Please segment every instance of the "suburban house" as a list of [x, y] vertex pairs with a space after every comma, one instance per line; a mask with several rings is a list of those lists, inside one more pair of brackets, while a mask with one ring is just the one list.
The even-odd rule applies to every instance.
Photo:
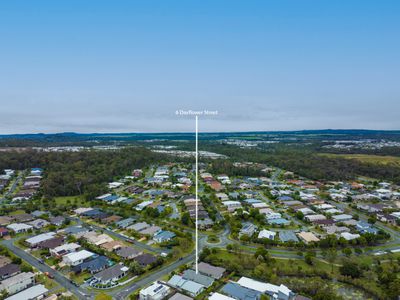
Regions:
[[124, 259], [132, 259], [142, 254], [144, 252], [141, 252], [132, 247], [122, 247], [116, 251], [116, 254]]
[[223, 275], [225, 273], [226, 269], [221, 267], [216, 267], [207, 263], [203, 262], [200, 262], [198, 265], [198, 271], [202, 274], [212, 277], [215, 279], [220, 279]]
[[56, 234], [55, 232], [49, 232], [41, 234], [40, 234], [30, 238], [26, 239], [25, 242], [27, 244], [32, 248], [43, 242], [48, 240], [53, 239]]
[[3, 280], [7, 278], [11, 277], [20, 273], [20, 266], [16, 264], [12, 263], [5, 265], [0, 267], [0, 280]]
[[195, 297], [201, 293], [205, 288], [205, 286], [200, 284], [193, 281], [184, 279], [182, 276], [177, 275], [173, 275], [171, 279], [168, 281], [168, 285], [179, 290], [183, 291], [187, 293], [193, 297]]
[[242, 277], [236, 282], [243, 287], [255, 290], [260, 293], [269, 295], [272, 299], [287, 300], [289, 300], [294, 299], [295, 295], [296, 294], [289, 289], [289, 288], [282, 284], [279, 286], [254, 280], [250, 278], [244, 277]]
[[265, 238], [270, 240], [274, 240], [277, 233], [276, 232], [264, 229], [260, 231], [258, 235], [258, 239], [263, 239]]
[[207, 298], [210, 300], [235, 300], [235, 298], [230, 297], [216, 292], [214, 293], [213, 293]]
[[172, 239], [176, 236], [176, 234], [170, 231], [162, 231], [164, 230], [160, 231], [153, 236], [153, 240], [158, 243], [166, 242]]
[[28, 224], [32, 226], [36, 229], [40, 229], [49, 225], [51, 224], [46, 220], [42, 219], [36, 219], [27, 223]]
[[138, 262], [141, 267], [145, 267], [156, 262], [157, 261], [157, 257], [153, 255], [148, 253], [144, 253], [144, 254], [139, 255], [134, 258], [134, 260]]
[[58, 217], [52, 217], [50, 218], [50, 222], [52, 225], [59, 226], [63, 225], [63, 224], [65, 221], [65, 217], [61, 216], [56, 216]]
[[197, 283], [202, 285], [206, 287], [207, 288], [211, 286], [214, 282], [214, 278], [210, 277], [206, 275], [200, 274], [202, 273], [197, 273], [193, 270], [192, 269], [188, 269], [183, 272], [182, 277], [187, 280], [190, 280]]
[[170, 294], [171, 290], [168, 286], [160, 282], [154, 282], [153, 284], [148, 287], [141, 290], [139, 294], [139, 300], [160, 300], [164, 299]]
[[124, 243], [118, 240], [112, 240], [114, 241], [107, 242], [100, 245], [100, 249], [101, 248], [109, 252], [111, 252], [119, 249], [123, 247], [124, 247]]
[[229, 282], [223, 286], [222, 291], [225, 294], [229, 296], [227, 300], [232, 299], [241, 300], [243, 299], [256, 300], [260, 299], [261, 295], [262, 294], [258, 291], [254, 290], [250, 288], [244, 287], [234, 282], [231, 281]]
[[34, 228], [30, 225], [29, 225], [22, 223], [14, 223], [7, 225], [7, 229], [11, 230], [17, 234], [19, 233], [23, 233], [33, 229]]
[[50, 249], [50, 254], [57, 257], [60, 257], [69, 253], [75, 252], [82, 247], [79, 244], [75, 243], [69, 243], [53, 248], [54, 249]]
[[169, 300], [193, 300], [193, 298], [187, 296], [178, 292], [179, 293], [175, 293], [171, 298], [170, 296]]
[[12, 295], [21, 291], [33, 285], [35, 281], [34, 278], [35, 277], [34, 273], [30, 272], [23, 272], [25, 273], [20, 273], [12, 277], [3, 280], [0, 285], [0, 291], [6, 290], [5, 291], [10, 295]]
[[52, 249], [61, 245], [63, 245], [64, 241], [64, 237], [56, 237], [49, 239], [39, 243], [40, 244], [37, 244], [36, 248], [41, 249]]
[[257, 229], [257, 226], [252, 223], [248, 222], [247, 222], [243, 224], [241, 229], [239, 233], [239, 237], [246, 235], [250, 237], [254, 234]]
[[87, 271], [92, 274], [99, 272], [107, 268], [110, 264], [108, 258], [104, 256], [98, 256], [90, 260], [84, 262], [78, 265], [73, 267], [73, 271], [76, 273]]
[[101, 271], [93, 276], [97, 281], [97, 283], [103, 284], [104, 285], [113, 283], [117, 281], [126, 275], [129, 269], [129, 268], [121, 264], [116, 264], [116, 265]]
[[8, 235], [9, 234], [9, 230], [8, 229], [4, 227], [0, 227], [0, 237], [3, 237]]
[[233, 201], [229, 200], [231, 201], [225, 201], [221, 203], [227, 208], [228, 212], [232, 212], [240, 208], [242, 208], [242, 206], [240, 202], [238, 201]]
[[81, 250], [78, 252], [74, 252], [67, 254], [63, 256], [63, 262], [67, 265], [74, 266], [78, 265], [82, 263], [86, 260], [94, 256], [95, 254], [89, 251], [85, 250]]
[[7, 298], [4, 299], [7, 300], [24, 300], [22, 299], [36, 300], [43, 299], [43, 298], [49, 290], [42, 284], [38, 284], [28, 288], [22, 291]]
[[307, 244], [313, 242], [318, 242], [319, 240], [319, 238], [315, 236], [312, 232], [303, 232], [305, 231], [298, 233], [298, 237], [305, 243]]

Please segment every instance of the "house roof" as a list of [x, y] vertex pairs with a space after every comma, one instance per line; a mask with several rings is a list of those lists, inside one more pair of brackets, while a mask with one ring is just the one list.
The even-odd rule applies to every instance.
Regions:
[[50, 223], [56, 225], [64, 222], [65, 221], [65, 217], [61, 216], [56, 216], [58, 217], [54, 217], [50, 218]]
[[146, 253], [139, 255], [133, 259], [136, 261], [141, 265], [148, 265], [153, 263], [157, 261], [157, 257], [156, 257], [153, 255]]
[[292, 291], [284, 285], [280, 285], [280, 286], [268, 283], [261, 282], [250, 278], [245, 277], [241, 277], [238, 281], [237, 283], [242, 286], [244, 287], [253, 289], [261, 293], [267, 293], [271, 295], [281, 293], [289, 297], [291, 293], [292, 295]]
[[189, 269], [184, 271], [182, 276], [184, 279], [193, 281], [205, 286], [206, 287], [208, 287], [212, 285], [214, 281], [214, 279], [208, 276], [199, 273], [195, 274], [197, 273], [193, 270]]
[[234, 298], [218, 293], [212, 293], [210, 297], [207, 298], [210, 300], [235, 300]]
[[10, 263], [11, 263], [11, 259], [8, 257], [4, 256], [0, 256], [0, 267], [2, 267]]
[[39, 284], [31, 287], [22, 291], [7, 298], [4, 300], [14, 300], [31, 299], [35, 299], [40, 296], [43, 295], [48, 292], [48, 290], [43, 284]]
[[282, 242], [286, 242], [291, 241], [298, 242], [298, 239], [296, 235], [293, 231], [280, 231], [279, 234], [279, 238]]
[[73, 269], [75, 272], [87, 270], [90, 272], [97, 272], [103, 269], [107, 266], [109, 265], [109, 261], [107, 257], [103, 256], [99, 256], [97, 257], [92, 259], [77, 266]]
[[42, 249], [52, 249], [61, 245], [64, 243], [64, 237], [56, 237], [42, 242], [38, 244], [38, 247]]
[[261, 294], [260, 292], [255, 290], [244, 287], [236, 283], [232, 282], [228, 282], [222, 289], [222, 293], [223, 292], [228, 295], [235, 299], [248, 300], [258, 300]]
[[6, 276], [7, 275], [9, 276], [14, 274], [20, 271], [20, 266], [16, 264], [12, 263], [5, 265], [1, 267], [0, 268], [0, 277]]
[[28, 230], [34, 228], [30, 225], [29, 225], [22, 223], [12, 223], [7, 226], [7, 230], [8, 229], [15, 231], [24, 230]]
[[168, 284], [176, 288], [179, 288], [188, 292], [191, 294], [196, 295], [202, 290], [206, 287], [202, 285], [193, 281], [187, 280], [183, 278], [184, 277], [178, 275], [174, 275], [168, 282]]
[[132, 247], [122, 247], [122, 248], [116, 251], [116, 254], [124, 258], [128, 258], [134, 256], [139, 255], [141, 252]]
[[40, 234], [30, 238], [26, 239], [25, 242], [31, 245], [35, 245], [50, 239], [52, 239], [55, 235], [57, 233], [53, 232], [49, 232], [41, 234]]
[[187, 296], [180, 293], [178, 293], [174, 294], [171, 298], [170, 296], [169, 300], [192, 300], [193, 298]]
[[216, 279], [220, 278], [226, 270], [225, 268], [219, 267], [214, 266], [204, 262], [200, 262], [198, 265], [198, 270], [199, 272], [210, 276]]
[[175, 233], [168, 231], [159, 231], [158, 233], [154, 235], [154, 239], [155, 239], [159, 240], [164, 241], [174, 238], [176, 235]]
[[11, 286], [20, 282], [26, 280], [30, 278], [34, 278], [35, 275], [31, 272], [23, 272], [25, 273], [21, 273], [9, 278], [3, 280], [0, 285], [0, 290], [3, 290], [10, 286]]
[[94, 275], [94, 277], [101, 281], [105, 282], [106, 281], [112, 280], [119, 277], [120, 276], [126, 272], [126, 270], [128, 268], [121, 264], [117, 264], [100, 272]]
[[95, 254], [91, 252], [86, 250], [81, 250], [81, 251], [70, 253], [65, 255], [64, 257], [73, 262], [90, 258], [91, 257]]

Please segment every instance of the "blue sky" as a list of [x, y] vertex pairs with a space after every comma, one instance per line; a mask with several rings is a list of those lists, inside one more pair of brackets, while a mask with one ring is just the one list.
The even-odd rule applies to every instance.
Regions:
[[136, 1], [14, 0], [0, 2], [0, 133], [53, 132], [73, 131], [82, 132], [137, 132], [188, 131], [193, 129], [193, 119], [175, 116], [176, 109], [219, 110], [219, 116], [200, 119], [200, 130], [208, 131], [285, 130], [339, 128], [400, 129], [400, 1], [266, 1], [173, 1]]

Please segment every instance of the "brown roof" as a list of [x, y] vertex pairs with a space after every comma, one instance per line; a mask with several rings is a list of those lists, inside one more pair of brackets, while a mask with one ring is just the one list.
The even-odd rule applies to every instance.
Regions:
[[107, 251], [112, 251], [120, 248], [124, 246], [124, 245], [121, 241], [116, 240], [102, 244], [99, 246]]
[[10, 224], [13, 220], [14, 219], [10, 216], [0, 216], [0, 225], [6, 225]]
[[113, 215], [111, 216], [110, 216], [102, 220], [102, 223], [108, 223], [106, 224], [117, 222], [123, 218], [117, 215]]
[[2, 267], [6, 265], [11, 263], [11, 259], [8, 257], [4, 256], [0, 256], [0, 267]]
[[56, 247], [61, 246], [64, 242], [64, 237], [56, 237], [42, 242], [38, 244], [37, 248], [42, 249], [52, 249]]

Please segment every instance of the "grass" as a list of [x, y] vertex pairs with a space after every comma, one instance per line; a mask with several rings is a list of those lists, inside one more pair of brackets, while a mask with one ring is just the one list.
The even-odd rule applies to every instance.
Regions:
[[69, 196], [57, 197], [56, 196], [55, 201], [57, 205], [57, 206], [66, 205], [70, 204], [74, 203], [75, 199], [78, 203], [78, 204], [84, 202], [85, 200], [83, 195], [80, 195], [76, 196]]
[[207, 239], [207, 242], [212, 243], [219, 243], [220, 241], [220, 239], [215, 235], [209, 235]]
[[52, 280], [45, 275], [43, 274], [41, 275], [37, 275], [36, 280], [37, 278], [37, 282], [39, 282], [45, 285], [46, 288], [50, 290], [53, 289], [59, 285], [53, 280]]
[[394, 164], [400, 166], [400, 157], [392, 156], [381, 156], [377, 155], [361, 154], [336, 154], [320, 153], [321, 156], [336, 158], [354, 159], [364, 163], [381, 164], [379, 165]]
[[[318, 259], [313, 259], [313, 265], [309, 265], [302, 259], [291, 259], [275, 257], [274, 258], [276, 261], [276, 266], [279, 266], [279, 269], [285, 271], [295, 270], [300, 267], [303, 270], [307, 271], [311, 271], [314, 269], [323, 270], [327, 272], [332, 272], [332, 265], [328, 263]], [[240, 255], [230, 252], [223, 250], [219, 250], [216, 254], [212, 254], [208, 257], [213, 258], [218, 258], [219, 261], [223, 261], [222, 265], [228, 265], [233, 262], [241, 266], [243, 262], [242, 257], [249, 256], [253, 256], [248, 254], [243, 253]], [[334, 265], [333, 269], [335, 274], [337, 271], [337, 267], [338, 266]]]
[[25, 212], [24, 210], [15, 210], [17, 211], [10, 212], [9, 215], [12, 216], [22, 214], [26, 213]]
[[91, 277], [91, 274], [87, 273], [88, 272], [83, 272], [76, 274], [72, 272], [70, 274], [70, 279], [76, 283], [80, 285], [81, 284], [83, 284], [85, 280]]

